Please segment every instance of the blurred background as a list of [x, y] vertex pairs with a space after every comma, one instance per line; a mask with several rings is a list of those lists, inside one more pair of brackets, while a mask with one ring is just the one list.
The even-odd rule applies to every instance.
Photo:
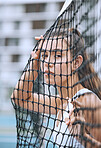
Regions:
[[58, 14], [64, 2], [64, 0], [0, 0], [0, 148], [12, 148], [16, 147], [16, 122], [15, 117], [14, 110], [11, 103], [10, 97], [14, 87], [16, 84], [24, 68], [27, 63], [29, 56], [32, 50], [36, 43], [34, 37], [45, 33], [46, 30], [52, 25]]
[[[54, 22], [65, 0], [0, 0], [0, 148], [15, 148], [16, 146], [16, 123], [14, 110], [11, 103], [10, 97], [14, 87], [16, 84], [24, 68], [28, 61], [31, 52], [36, 43], [34, 37], [37, 36], [43, 35], [46, 31]], [[89, 51], [91, 57], [95, 54], [99, 55], [99, 60], [96, 60], [95, 65], [96, 72], [100, 70], [99, 74], [101, 77], [101, 64], [99, 64], [101, 60], [101, 54], [95, 53], [93, 49], [92, 51]], [[87, 42], [90, 38], [94, 38], [94, 32], [93, 30], [93, 34], [88, 33], [86, 37]], [[89, 23], [91, 23], [93, 19], [94, 16], [90, 16], [86, 18]], [[99, 50], [95, 51], [100, 53], [101, 50], [100, 45], [100, 41], [99, 39], [97, 44]], [[96, 24], [95, 27], [99, 28], [98, 31], [100, 30], [100, 21], [99, 24]], [[101, 1], [99, 1], [99, 6], [101, 3]], [[99, 17], [101, 12], [99, 10]]]

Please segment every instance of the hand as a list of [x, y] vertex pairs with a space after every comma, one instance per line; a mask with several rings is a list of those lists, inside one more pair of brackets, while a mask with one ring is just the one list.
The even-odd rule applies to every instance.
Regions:
[[[40, 60], [39, 62], [40, 54], [40, 50], [42, 43], [42, 42], [41, 40], [38, 48], [40, 49], [36, 50], [35, 50], [31, 52], [31, 58], [32, 56], [31, 61], [32, 59], [33, 63], [32, 65], [34, 66], [32, 66], [34, 70], [38, 70], [40, 67]], [[44, 39], [43, 38], [42, 34], [40, 37], [35, 37], [36, 40]]]
[[[70, 103], [71, 101], [70, 100], [72, 99], [68, 98], [66, 99], [68, 100], [63, 100], [61, 105], [59, 106], [57, 116], [56, 126], [58, 127], [59, 124], [61, 119], [62, 119], [62, 113], [63, 115], [64, 113], [67, 118], [68, 115], [67, 110], [66, 109], [68, 105], [69, 102], [69, 106], [72, 107], [72, 104]], [[58, 97], [60, 98], [59, 94]], [[70, 108], [69, 107], [69, 109], [70, 109]], [[65, 113], [66, 113], [67, 114], [65, 114]], [[64, 118], [65, 118], [65, 117], [64, 116]], [[64, 120], [63, 119], [63, 121], [64, 121]]]
[[[81, 112], [81, 114], [79, 113], [78, 112], [75, 116], [75, 110], [78, 109], [86, 107], [83, 105], [83, 104], [76, 100], [73, 100], [72, 102], [73, 106], [77, 106], [80, 108], [73, 107], [73, 110], [72, 108], [69, 114], [69, 118], [65, 118], [65, 122], [68, 126], [68, 127], [72, 128], [73, 123], [75, 125], [76, 120], [77, 121], [81, 122], [81, 123], [86, 123], [84, 116]], [[89, 134], [87, 134], [86, 130], [87, 130], [86, 126], [84, 125], [86, 124], [84, 124], [83, 133], [83, 137], [87, 138], [89, 142], [90, 140], [95, 146], [96, 147], [101, 147], [101, 142], [98, 141]], [[80, 113], [80, 110], [79, 111]]]
[[73, 108], [70, 110], [69, 114], [69, 118], [65, 118], [65, 121], [68, 126], [74, 124], [74, 122], [78, 121], [85, 122], [85, 120], [83, 116], [84, 115], [79, 114], [78, 116], [78, 113], [75, 117], [75, 113], [74, 113], [77, 108], [74, 107], [75, 106], [79, 106], [79, 109], [81, 107], [85, 107], [81, 104], [83, 103], [78, 102], [80, 101], [74, 100], [71, 102], [73, 105]]
[[[31, 55], [33, 59], [39, 59], [40, 51], [40, 49], [42, 45], [42, 41], [40, 41], [39, 48], [38, 46], [39, 50], [35, 50], [31, 52]], [[40, 37], [35, 37], [36, 40], [44, 39], [43, 38], [42, 34]]]

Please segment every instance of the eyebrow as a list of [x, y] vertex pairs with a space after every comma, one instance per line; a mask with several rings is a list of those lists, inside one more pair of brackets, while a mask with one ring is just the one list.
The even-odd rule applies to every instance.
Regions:
[[[60, 49], [52, 49], [51, 52], [62, 52], [64, 50]], [[41, 52], [49, 51], [51, 50], [41, 49]]]

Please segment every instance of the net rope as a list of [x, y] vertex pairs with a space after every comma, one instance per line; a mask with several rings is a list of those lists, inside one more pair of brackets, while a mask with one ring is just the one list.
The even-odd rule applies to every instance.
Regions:
[[100, 65], [101, 57], [101, 48], [100, 44], [101, 38], [101, 31], [100, 27], [101, 21], [101, 0], [73, 0], [70, 4], [64, 11], [56, 20], [53, 25], [49, 28], [43, 36], [41, 36], [34, 48], [32, 53], [24, 70], [13, 91], [11, 98], [12, 103], [15, 110], [16, 119], [17, 137], [17, 148], [34, 148], [71, 148], [86, 148], [101, 147], [101, 135], [100, 137], [101, 129], [101, 63]]

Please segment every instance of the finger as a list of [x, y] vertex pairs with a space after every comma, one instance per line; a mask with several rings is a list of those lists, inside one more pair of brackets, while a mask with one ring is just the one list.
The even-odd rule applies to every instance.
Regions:
[[101, 142], [98, 141], [86, 133], [83, 135], [88, 139], [92, 141], [97, 147], [101, 147]]
[[69, 113], [69, 117], [70, 115], [71, 117], [74, 112], [75, 108], [72, 108]]
[[71, 122], [72, 121], [68, 118], [65, 118], [65, 122], [67, 126], [68, 125], [69, 126]]
[[84, 117], [83, 117], [77, 116], [79, 117], [73, 117], [72, 119], [66, 118], [65, 117], [65, 121], [68, 126], [74, 124], [74, 122], [78, 121], [85, 122], [85, 121]]
[[35, 37], [36, 41], [37, 40], [43, 39], [43, 35], [39, 36], [41, 37]]
[[40, 40], [40, 37], [35, 37], [35, 40]]
[[36, 48], [36, 52], [38, 49], [41, 49], [45, 40], [44, 41], [44, 37], [42, 35], [39, 37], [35, 37], [35, 39], [39, 41], [38, 46], [37, 44], [38, 48], [37, 50]]
[[72, 124], [77, 121], [85, 122], [85, 121], [84, 117], [80, 116], [75, 116], [77, 117], [73, 117], [71, 120], [71, 124]]

